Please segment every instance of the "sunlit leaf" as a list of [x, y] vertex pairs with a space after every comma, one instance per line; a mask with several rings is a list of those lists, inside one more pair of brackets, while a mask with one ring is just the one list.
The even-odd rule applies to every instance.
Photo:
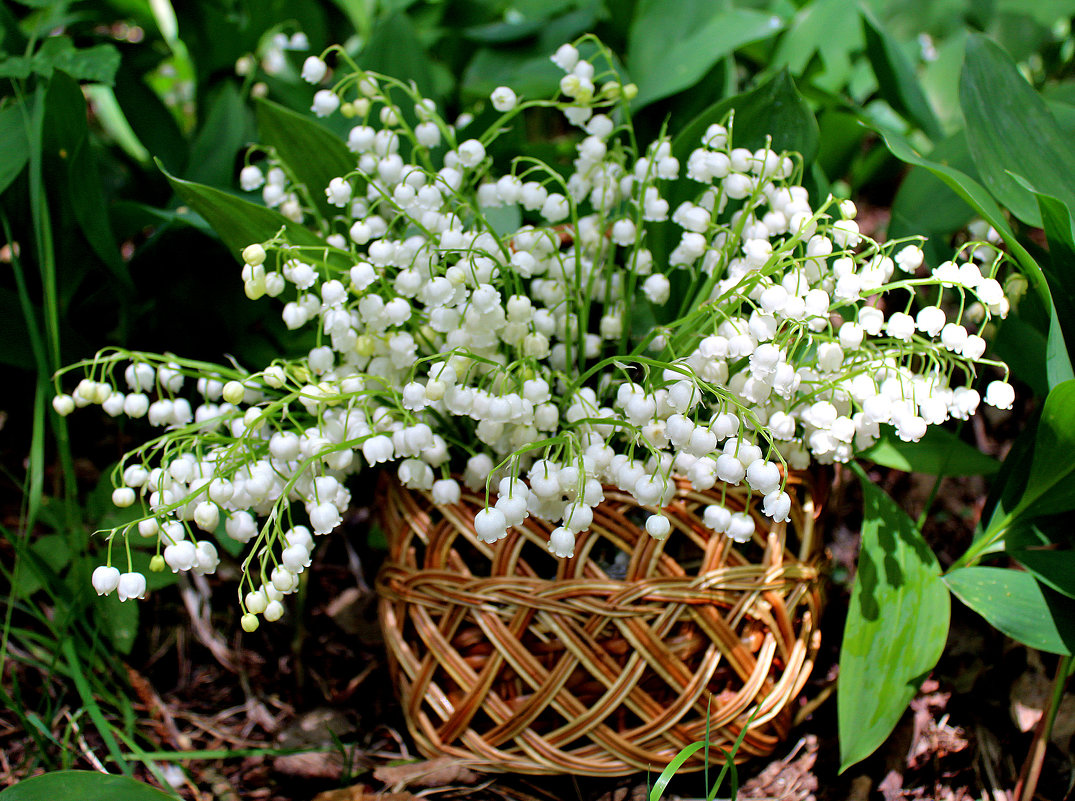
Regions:
[[58, 771], [26, 779], [0, 792], [1, 801], [56, 801], [60, 799], [77, 799], [81, 801], [175, 801], [176, 797], [151, 786], [123, 776], [105, 774], [94, 771]]
[[862, 457], [881, 465], [899, 470], [945, 476], [991, 475], [999, 469], [1000, 463], [959, 439], [951, 432], [942, 428], [930, 427], [919, 442], [904, 442], [889, 431], [885, 432], [876, 444], [862, 453]]
[[974, 566], [956, 569], [946, 575], [943, 580], [956, 596], [1000, 631], [1024, 644], [1037, 649], [1059, 654], [1071, 654], [1075, 641], [1075, 601], [1043, 588], [1031, 573], [1008, 568]]
[[1040, 228], [1041, 217], [1035, 197], [1013, 176], [1022, 176], [1038, 190], [1059, 199], [1070, 207], [1075, 207], [1075, 159], [1067, 139], [1037, 92], [1027, 83], [1010, 57], [997, 45], [983, 35], [972, 35], [967, 40], [965, 61], [960, 88], [960, 101], [965, 120], [969, 146], [983, 181], [990, 191], [1022, 221]]
[[634, 104], [638, 108], [694, 85], [721, 59], [744, 45], [773, 36], [782, 29], [781, 20], [773, 15], [748, 9], [723, 9], [720, 3], [710, 3], [708, 13], [700, 25], [692, 24], [690, 17], [697, 17], [690, 2], [668, 3], [645, 3], [634, 19], [627, 58], [628, 67], [640, 90]]
[[950, 595], [941, 581], [939, 563], [907, 515], [861, 473], [865, 507], [860, 555], [841, 648], [838, 693], [838, 719], [841, 771], [870, 755], [886, 739], [942, 652], [947, 637], [950, 614]]

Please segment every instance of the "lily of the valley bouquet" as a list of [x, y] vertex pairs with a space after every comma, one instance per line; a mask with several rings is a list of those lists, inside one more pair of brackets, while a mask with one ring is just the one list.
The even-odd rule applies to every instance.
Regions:
[[[151, 569], [211, 573], [219, 563], [212, 532], [247, 544], [240, 597], [245, 630], [280, 618], [319, 537], [335, 530], [352, 500], [347, 484], [354, 474], [391, 469], [405, 487], [428, 492], [434, 504], [456, 504], [464, 484], [488, 498], [473, 523], [478, 536], [492, 544], [532, 515], [553, 524], [548, 549], [567, 558], [609, 486], [631, 495], [646, 512], [645, 529], [658, 541], [670, 536], [671, 521], [662, 513], [682, 476], [697, 490], [745, 484], [763, 513], [777, 522], [789, 516], [788, 471], [853, 459], [890, 426], [902, 441], [917, 441], [932, 426], [976, 412], [980, 366], [1005, 367], [986, 358], [982, 326], [1007, 310], [998, 251], [971, 244], [931, 270], [916, 239], [878, 244], [861, 235], [851, 201], [809, 197], [797, 154], [738, 146], [733, 113], [706, 128], [677, 159], [670, 135], [637, 142], [629, 111], [635, 87], [623, 83], [601, 43], [590, 39], [561, 47], [551, 59], [564, 73], [555, 99], [523, 99], [506, 86], [491, 93], [495, 122], [478, 134], [466, 117], [451, 125], [412, 85], [355, 66], [313, 97], [313, 113], [349, 117], [351, 168], [320, 186], [298, 184], [293, 167], [271, 150], [241, 171], [240, 184], [281, 214], [278, 233], [243, 248], [241, 277], [250, 298], [277, 298], [287, 328], [316, 330], [316, 348], [253, 370], [112, 349], [90, 361], [74, 392], [54, 399], [57, 412], [97, 402], [110, 414], [144, 417], [162, 433], [130, 452], [116, 469], [114, 503], [141, 508], [141, 517], [108, 533], [109, 561], [93, 573], [94, 588], [125, 600], [145, 594], [145, 577], [130, 567], [128, 539], [142, 536], [157, 544]], [[524, 154], [493, 160], [496, 139], [532, 114], [562, 113], [577, 135], [573, 162], [549, 165]], [[740, 543], [757, 535], [752, 515], [716, 504], [705, 509], [704, 524]], [[984, 402], [1007, 408], [1014, 392], [1004, 380], [985, 387]], [[306, 81], [327, 84], [326, 61], [312, 56], [302, 68]], [[348, 54], [333, 48], [341, 74]]]

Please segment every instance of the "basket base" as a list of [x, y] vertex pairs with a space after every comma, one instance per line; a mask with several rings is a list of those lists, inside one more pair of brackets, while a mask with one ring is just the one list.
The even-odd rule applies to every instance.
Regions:
[[[645, 534], [643, 511], [626, 495], [609, 487], [589, 530], [579, 535], [574, 558], [556, 561], [546, 551], [551, 527], [531, 518], [493, 546], [479, 539], [472, 528], [475, 514], [486, 498], [466, 492], [459, 505], [437, 508], [424, 493], [407, 490], [388, 478], [380, 484], [380, 521], [390, 539], [391, 553], [377, 580], [379, 609], [391, 670], [416, 747], [425, 757], [454, 756], [486, 772], [612, 776], [663, 768], [685, 748], [709, 735], [711, 748], [729, 750], [741, 736], [736, 761], [772, 753], [791, 727], [791, 705], [808, 677], [819, 643], [820, 586], [810, 494], [799, 477], [791, 524], [774, 524], [749, 507], [749, 497], [731, 487], [723, 494], [725, 506], [749, 510], [759, 524], [752, 543], [742, 546], [710, 531], [700, 521], [705, 506], [721, 500], [720, 492], [696, 492], [684, 481], [665, 513], [673, 522], [673, 535], [663, 544]], [[797, 533], [804, 561], [787, 549], [788, 531]], [[685, 762], [681, 770], [702, 770], [705, 758], [700, 751]]]

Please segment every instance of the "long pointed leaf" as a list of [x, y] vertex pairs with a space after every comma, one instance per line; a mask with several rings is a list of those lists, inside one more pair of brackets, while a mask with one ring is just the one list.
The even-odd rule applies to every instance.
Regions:
[[838, 719], [841, 771], [870, 755], [888, 736], [929, 671], [935, 666], [947, 638], [950, 614], [950, 596], [940, 578], [940, 568], [936, 558], [914, 526], [913, 521], [861, 472], [865, 509], [858, 569], [853, 587], [841, 651], [838, 691]]
[[1032, 574], [1014, 569], [976, 566], [956, 569], [946, 575], [943, 580], [957, 597], [1003, 633], [1031, 647], [1057, 654], [1070, 655], [1075, 644], [1075, 601], [1043, 588]]
[[1041, 98], [1022, 76], [1011, 57], [1001, 48], [983, 35], [972, 35], [967, 40], [965, 61], [960, 86], [960, 104], [964, 115], [969, 146], [982, 179], [991, 192], [1021, 220], [1029, 225], [1040, 227], [1041, 217], [1035, 197], [1013, 176], [1022, 176], [1039, 190], [1075, 207], [1075, 159], [1068, 140]]
[[282, 228], [287, 230], [289, 242], [302, 246], [327, 246], [321, 239], [304, 227], [289, 220], [274, 210], [250, 202], [217, 189], [177, 178], [167, 172], [158, 160], [157, 165], [184, 203], [207, 221], [237, 259], [243, 248], [250, 244], [262, 242], [275, 236]]
[[257, 117], [259, 133], [263, 142], [274, 148], [287, 167], [299, 182], [305, 185], [310, 198], [317, 207], [324, 219], [328, 219], [341, 211], [328, 203], [325, 190], [331, 180], [354, 171], [357, 161], [340, 138], [308, 117], [261, 98], [257, 105]]

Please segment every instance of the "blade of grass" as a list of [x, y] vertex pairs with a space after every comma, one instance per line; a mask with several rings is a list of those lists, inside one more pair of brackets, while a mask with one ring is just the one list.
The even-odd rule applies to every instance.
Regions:
[[74, 649], [73, 640], [65, 639], [62, 645], [63, 653], [72, 673], [72, 678], [83, 704], [104, 742], [109, 753], [119, 769], [126, 775], [132, 775], [131, 767], [123, 753], [120, 749], [113, 732], [113, 728], [106, 719], [93, 694]]

